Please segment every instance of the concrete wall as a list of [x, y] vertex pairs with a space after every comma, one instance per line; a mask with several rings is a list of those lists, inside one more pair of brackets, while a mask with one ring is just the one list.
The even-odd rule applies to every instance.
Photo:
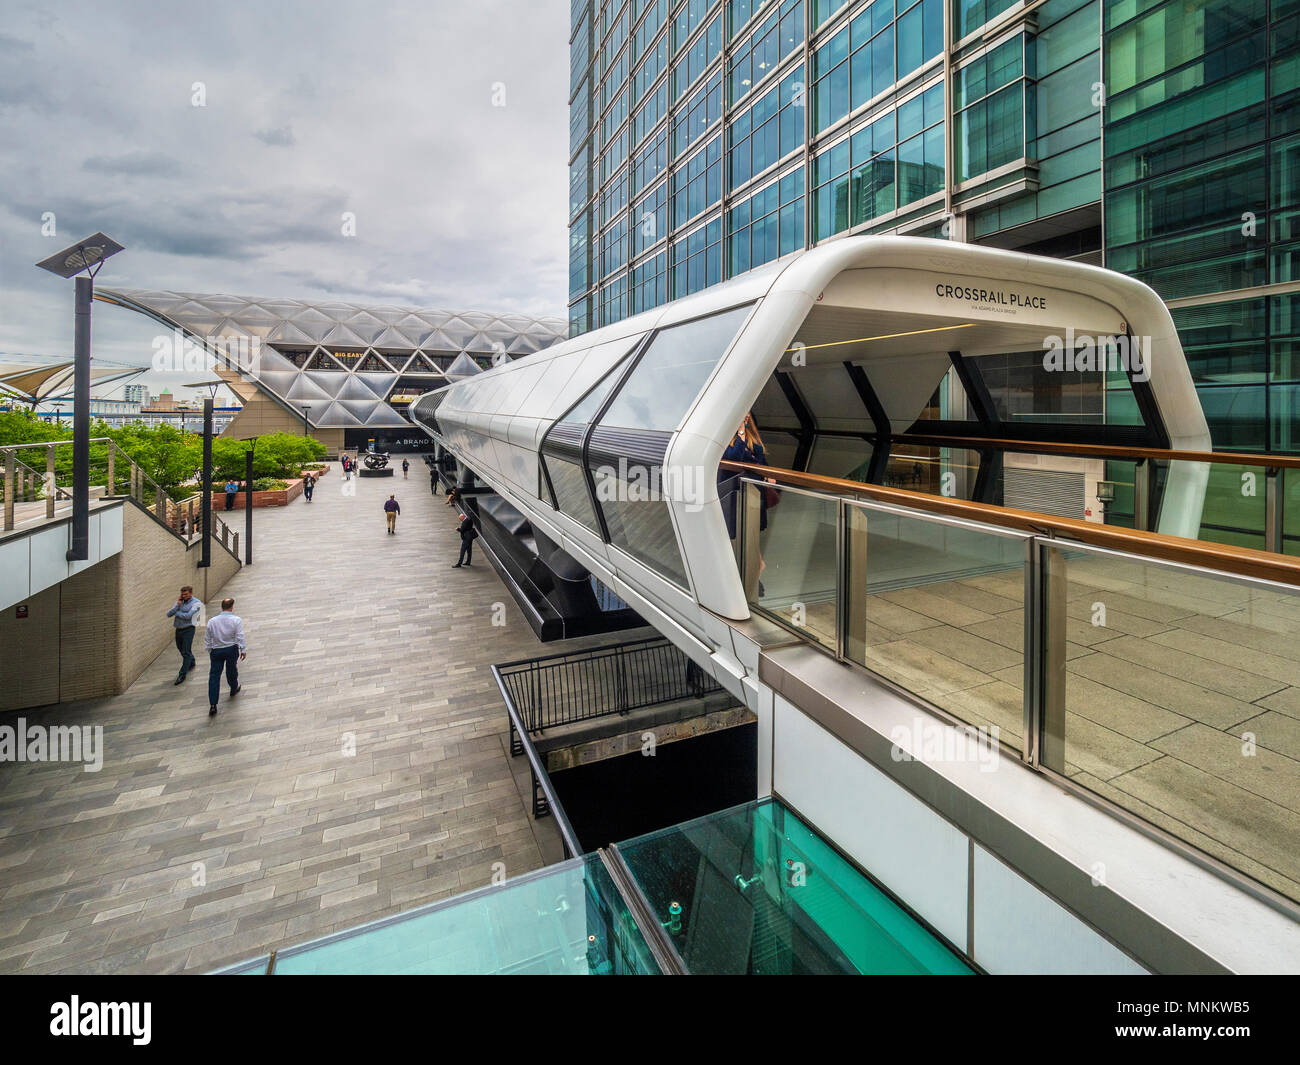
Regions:
[[[240, 563], [217, 543], [212, 544], [210, 568], [197, 568], [201, 548], [197, 539], [186, 549], [183, 543], [135, 508], [128, 508], [122, 559], [125, 579], [121, 586], [122, 623], [119, 636], [118, 659], [121, 664], [121, 690], [130, 685], [159, 653], [173, 642], [172, 621], [164, 615], [176, 601], [181, 586], [188, 583], [204, 604], [203, 619], [220, 612], [219, 595], [226, 582], [240, 568]], [[208, 610], [216, 599], [216, 611]]]
[[19, 619], [14, 605], [0, 612], [0, 710], [15, 710], [117, 694], [126, 689], [173, 640], [170, 620], [165, 616], [183, 584], [190, 584], [208, 608], [240, 564], [217, 544], [213, 545], [210, 568], [198, 569], [200, 549], [197, 540], [189, 547], [132, 504], [123, 504], [123, 544], [121, 552], [77, 572], [65, 580], [26, 599], [27, 617]]

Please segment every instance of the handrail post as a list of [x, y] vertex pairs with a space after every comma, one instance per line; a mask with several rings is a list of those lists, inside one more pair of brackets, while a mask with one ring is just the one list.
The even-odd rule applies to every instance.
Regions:
[[55, 474], [55, 445], [51, 444], [47, 447], [45, 488], [46, 498], [46, 519], [52, 519], [55, 514], [55, 505], [57, 493]]
[[1283, 530], [1282, 485], [1283, 469], [1276, 467], [1267, 467], [1265, 471], [1265, 550], [1279, 554], [1283, 552]]
[[106, 495], [110, 497], [116, 495], [115, 459], [116, 444], [110, 441], [107, 447], [107, 479]]
[[1150, 531], [1150, 494], [1152, 459], [1139, 459], [1135, 462], [1134, 473], [1134, 528], [1141, 531]]
[[1041, 700], [1036, 717], [1035, 764], [1061, 774], [1065, 774], [1066, 724], [1066, 603], [1068, 594], [1065, 556], [1056, 545], [1046, 545], [1039, 562], [1041, 578], [1038, 582], [1040, 609], [1039, 621], [1041, 637], [1038, 649], [1038, 665], [1041, 671], [1038, 688]]
[[239, 554], [239, 533], [237, 530], [232, 533], [232, 552], [237, 558]]
[[16, 456], [13, 448], [5, 448], [4, 453], [4, 514], [3, 523], [4, 531], [11, 531], [14, 527], [15, 477], [15, 468]]

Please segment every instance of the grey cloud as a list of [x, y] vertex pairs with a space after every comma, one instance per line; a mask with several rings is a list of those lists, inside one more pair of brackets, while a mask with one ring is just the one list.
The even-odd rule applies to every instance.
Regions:
[[176, 174], [180, 168], [178, 161], [172, 157], [159, 152], [132, 151], [113, 156], [100, 155], [89, 157], [83, 161], [82, 169], [93, 173], [138, 176]]
[[256, 130], [253, 135], [268, 146], [283, 147], [292, 146], [295, 142], [295, 137], [291, 126], [286, 126]]

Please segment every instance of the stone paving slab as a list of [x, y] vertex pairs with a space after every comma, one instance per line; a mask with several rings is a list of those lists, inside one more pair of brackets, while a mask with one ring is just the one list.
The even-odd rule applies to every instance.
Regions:
[[[489, 669], [492, 663], [636, 638], [623, 633], [553, 645], [540, 644], [480, 551], [470, 569], [451, 569], [459, 545], [454, 514], [430, 495], [422, 461], [415, 461], [411, 480], [322, 480], [313, 500], [254, 512], [254, 561], [226, 585], [245, 623], [250, 655], [239, 671], [244, 690], [232, 701], [224, 690], [217, 718], [207, 716], [206, 663], [176, 688], [177, 655], [169, 648], [124, 695], [22, 713], [31, 724], [103, 726], [105, 759], [99, 773], [68, 763], [0, 763], [0, 972], [201, 972], [485, 885], [499, 860], [510, 877], [540, 867], [555, 856], [550, 824], [533, 825], [519, 785], [528, 781], [506, 757], [506, 713]], [[385, 532], [382, 503], [392, 491], [403, 507], [394, 537]], [[505, 626], [491, 625], [495, 603], [505, 603]]]

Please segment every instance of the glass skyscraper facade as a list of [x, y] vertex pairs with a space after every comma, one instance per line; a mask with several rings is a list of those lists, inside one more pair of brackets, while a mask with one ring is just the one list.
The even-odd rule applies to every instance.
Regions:
[[[974, 242], [1103, 264], [1146, 280], [1171, 304], [1218, 448], [1300, 451], [1300, 283], [1295, 272], [1300, 189], [1300, 0], [580, 0], [571, 4], [570, 332], [575, 335], [699, 290], [783, 255], [849, 233], [899, 233]], [[1236, 509], [1229, 524], [1254, 541]]]

